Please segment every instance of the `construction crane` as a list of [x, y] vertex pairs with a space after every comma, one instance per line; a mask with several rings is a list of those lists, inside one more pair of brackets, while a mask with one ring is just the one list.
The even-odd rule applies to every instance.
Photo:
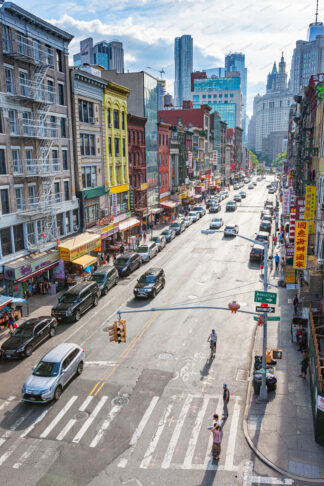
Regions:
[[160, 77], [162, 81], [163, 77], [163, 74], [165, 74], [165, 72], [163, 68], [160, 70], [159, 70], [155, 68], [153, 68], [149, 66], [147, 66], [146, 69], [149, 69], [160, 73]]

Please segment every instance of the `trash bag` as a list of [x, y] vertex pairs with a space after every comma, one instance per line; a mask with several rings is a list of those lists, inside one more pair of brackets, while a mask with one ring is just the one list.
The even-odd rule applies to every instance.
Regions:
[[270, 391], [274, 391], [276, 390], [277, 382], [277, 378], [273, 375], [269, 373], [267, 373], [266, 378], [266, 382], [267, 390]]

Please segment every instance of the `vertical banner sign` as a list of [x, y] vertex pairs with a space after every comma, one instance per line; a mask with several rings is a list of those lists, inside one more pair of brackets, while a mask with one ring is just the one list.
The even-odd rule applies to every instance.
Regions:
[[309, 223], [306, 221], [296, 221], [296, 233], [295, 242], [294, 261], [294, 265], [293, 265], [295, 269], [306, 269], [307, 259], [307, 251], [308, 235]]
[[[315, 218], [316, 193], [316, 186], [306, 186], [305, 195], [305, 206], [304, 219], [307, 220], [314, 220]], [[314, 231], [314, 221], [310, 221], [309, 228], [309, 234], [312, 234]]]
[[296, 205], [296, 198], [295, 193], [292, 187], [290, 187], [290, 207], [295, 207]]
[[188, 163], [189, 171], [192, 172], [192, 153], [190, 150], [188, 153]]
[[289, 189], [285, 189], [284, 191], [283, 189], [283, 199], [282, 210], [282, 214], [286, 216], [289, 216], [290, 202], [290, 193]]
[[291, 207], [290, 210], [290, 214], [289, 233], [289, 240], [292, 241], [293, 241], [295, 237], [295, 233], [296, 215], [296, 209], [295, 207]]
[[305, 204], [305, 198], [301, 197], [297, 197], [296, 200], [296, 220], [304, 220]]
[[111, 197], [112, 197], [112, 212], [114, 217], [116, 217], [118, 213], [117, 206], [117, 194], [115, 193], [113, 193]]

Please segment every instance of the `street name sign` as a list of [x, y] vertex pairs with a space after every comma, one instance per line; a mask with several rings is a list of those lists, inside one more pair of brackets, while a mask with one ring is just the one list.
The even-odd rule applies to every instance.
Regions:
[[266, 307], [256, 306], [256, 312], [260, 312], [273, 313], [275, 312], [275, 307]]
[[[280, 317], [278, 316], [268, 316], [267, 319], [269, 321], [280, 321]], [[253, 316], [253, 319], [256, 321], [258, 321], [259, 317], [257, 316]]]
[[272, 292], [259, 291], [255, 291], [255, 293], [254, 302], [270, 304], [274, 304], [274, 306], [277, 302], [277, 294]]

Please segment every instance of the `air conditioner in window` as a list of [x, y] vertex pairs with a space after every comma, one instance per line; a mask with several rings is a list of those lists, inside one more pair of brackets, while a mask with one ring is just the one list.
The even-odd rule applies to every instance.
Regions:
[[89, 117], [89, 121], [91, 124], [95, 124], [96, 122], [96, 118], [94, 117]]

